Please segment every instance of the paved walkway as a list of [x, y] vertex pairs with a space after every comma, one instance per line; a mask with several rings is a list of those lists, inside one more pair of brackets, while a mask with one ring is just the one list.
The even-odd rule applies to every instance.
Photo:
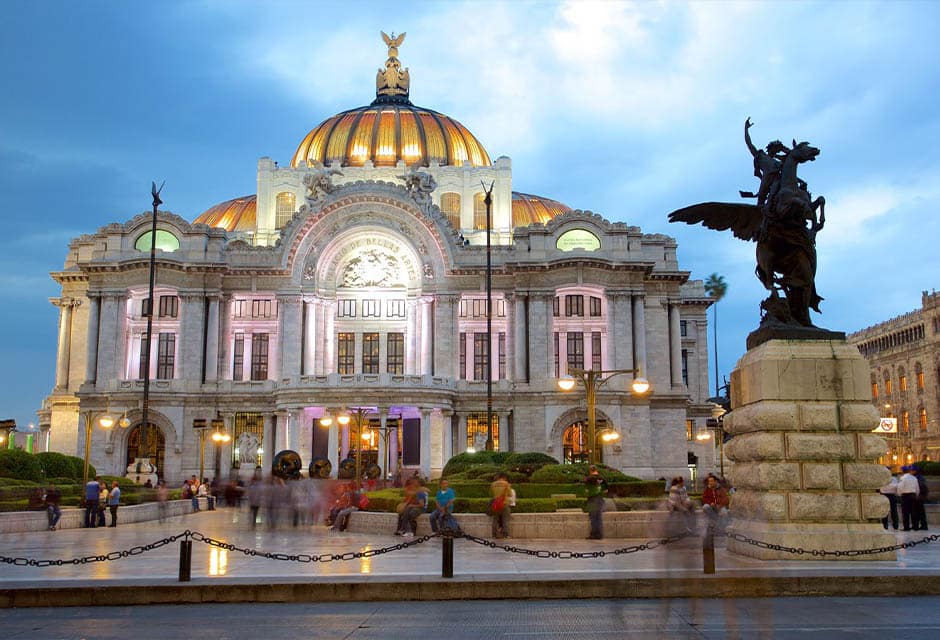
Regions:
[[[757, 595], [764, 584], [768, 595], [779, 593], [780, 585], [811, 578], [830, 585], [826, 578], [849, 579], [858, 586], [841, 588], [855, 594], [870, 587], [866, 582], [909, 581], [922, 585], [919, 593], [940, 593], [940, 541], [899, 551], [897, 561], [762, 561], [728, 553], [720, 542], [716, 554], [716, 575], [704, 577], [700, 539], [691, 538], [661, 548], [601, 558], [583, 559], [540, 558], [486, 547], [466, 540], [455, 540], [454, 582], [498, 583], [574, 582], [629, 581], [633, 584], [654, 581], [691, 584], [690, 580], [740, 579], [750, 581], [749, 594]], [[148, 522], [91, 530], [84, 529], [0, 535], [0, 556], [52, 560], [107, 554], [158, 541], [190, 529], [242, 548], [293, 555], [339, 554], [389, 547], [408, 540], [391, 535], [332, 533], [324, 526], [250, 527], [246, 511], [220, 509], [167, 519], [165, 523]], [[442, 540], [434, 539], [403, 549], [370, 557], [343, 561], [301, 563], [274, 560], [194, 542], [192, 554], [192, 585], [365, 584], [404, 585], [410, 583], [441, 583]], [[174, 542], [142, 554], [109, 561], [75, 565], [36, 567], [0, 564], [0, 590], [148, 585], [178, 585], [180, 543]], [[504, 544], [549, 551], [611, 551], [647, 541], [612, 539], [600, 541], [576, 540], [507, 540]], [[898, 542], [921, 539], [926, 532], [898, 533]], [[724, 592], [728, 595], [740, 595], [742, 581], [737, 589]], [[719, 583], [714, 582], [710, 588], [721, 591]]]

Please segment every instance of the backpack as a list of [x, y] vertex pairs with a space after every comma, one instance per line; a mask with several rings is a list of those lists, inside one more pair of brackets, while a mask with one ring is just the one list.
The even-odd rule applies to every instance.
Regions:
[[359, 510], [363, 510], [367, 508], [369, 503], [368, 497], [364, 494], [360, 494], [357, 506]]

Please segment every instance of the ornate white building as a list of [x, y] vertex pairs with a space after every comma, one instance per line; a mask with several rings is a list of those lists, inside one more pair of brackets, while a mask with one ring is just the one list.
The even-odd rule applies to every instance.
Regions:
[[[701, 468], [713, 468], [711, 444], [695, 440], [713, 409], [707, 402], [707, 299], [702, 286], [678, 266], [675, 240], [543, 198], [513, 191], [510, 158], [491, 159], [484, 147], [460, 122], [408, 101], [408, 72], [396, 59], [399, 40], [392, 40], [373, 103], [329, 117], [304, 137], [287, 167], [263, 157], [258, 162], [257, 193], [215, 205], [191, 222], [165, 211], [158, 214], [156, 283], [151, 353], [150, 440], [160, 474], [172, 482], [199, 471], [200, 442], [193, 420], [223, 418], [233, 439], [215, 454], [210, 440], [204, 466], [226, 477], [270, 464], [274, 452], [290, 448], [300, 453], [305, 466], [314, 458], [329, 459], [333, 468], [361, 443], [365, 459], [393, 472], [401, 468], [434, 476], [451, 456], [486, 440], [486, 365], [491, 366], [495, 447], [501, 450], [542, 451], [564, 460], [582, 460], [588, 448], [584, 389], [563, 393], [555, 383], [569, 369], [636, 369], [651, 382], [651, 392], [639, 398], [629, 393], [631, 375], [615, 376], [597, 392], [597, 419], [623, 437], [602, 449], [603, 462], [643, 478], [688, 474], [695, 455]], [[121, 474], [139, 452], [151, 215], [147, 213], [72, 240], [63, 269], [51, 275], [61, 285], [58, 359], [55, 386], [39, 415], [53, 450], [83, 455], [86, 424], [92, 424], [91, 460], [102, 473]], [[492, 341], [486, 358], [486, 209], [483, 185], [492, 185]], [[356, 424], [320, 426], [320, 417], [367, 406], [361, 437]], [[127, 416], [129, 427], [101, 430], [96, 421], [103, 412]]]

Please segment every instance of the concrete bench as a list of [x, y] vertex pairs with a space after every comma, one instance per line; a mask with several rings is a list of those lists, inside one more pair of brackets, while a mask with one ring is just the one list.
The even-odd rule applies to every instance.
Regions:
[[[8, 512], [0, 513], [0, 533], [18, 533], [48, 530], [48, 520], [47, 513], [44, 509], [40, 511]], [[152, 502], [136, 505], [121, 505], [118, 511], [118, 525], [159, 519], [159, 503]], [[56, 528], [63, 529], [81, 528], [84, 523], [85, 509], [76, 507], [63, 507], [61, 517]], [[193, 512], [191, 499], [171, 500], [167, 502], [167, 517], [179, 516]], [[206, 498], [199, 498], [201, 509], [207, 509]], [[110, 524], [110, 512], [106, 512], [106, 522]]]

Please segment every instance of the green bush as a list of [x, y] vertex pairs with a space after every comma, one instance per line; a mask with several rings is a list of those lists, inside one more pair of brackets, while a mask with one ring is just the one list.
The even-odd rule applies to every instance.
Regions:
[[920, 469], [922, 474], [926, 476], [940, 476], [940, 462], [932, 461], [921, 461], [915, 465]]
[[[589, 464], [584, 463], [577, 464], [564, 464], [546, 465], [533, 473], [530, 479], [532, 482], [565, 483], [583, 482], [588, 473]], [[598, 465], [599, 474], [609, 483], [616, 482], [639, 482], [638, 478], [628, 476], [615, 469], [602, 465]]]
[[0, 476], [30, 480], [37, 482], [41, 481], [42, 477], [42, 469], [38, 460], [34, 455], [20, 449], [5, 449], [0, 451]]
[[464, 452], [453, 457], [447, 462], [442, 472], [442, 477], [446, 477], [466, 471], [472, 466], [485, 464], [498, 465], [504, 465], [506, 461], [512, 454], [508, 452], [486, 451], [479, 451], [471, 454]]
[[10, 477], [0, 477], [0, 489], [7, 487], [36, 486], [37, 482], [36, 481]]
[[40, 464], [43, 474], [46, 478], [57, 477], [72, 477], [72, 464], [68, 457], [64, 454], [56, 452], [41, 452], [34, 455]]

